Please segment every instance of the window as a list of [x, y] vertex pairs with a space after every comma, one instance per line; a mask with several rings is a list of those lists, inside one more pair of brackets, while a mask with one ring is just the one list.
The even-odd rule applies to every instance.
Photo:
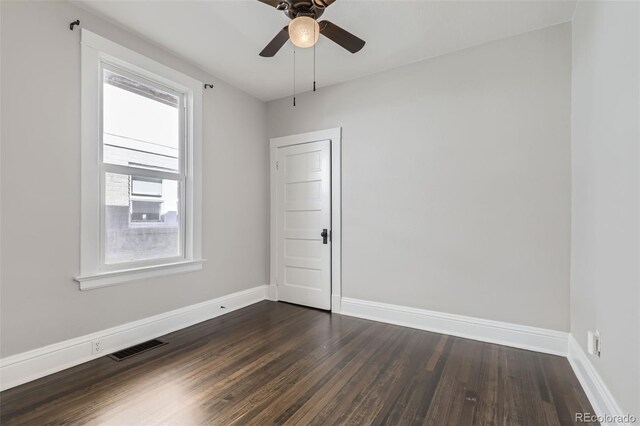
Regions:
[[[169, 191], [169, 181], [164, 181], [161, 179], [132, 177], [131, 182], [131, 205], [129, 213], [130, 218], [130, 222], [141, 222], [143, 223], [164, 222], [165, 211], [163, 209], [163, 193], [172, 192], [172, 199], [178, 200], [177, 191]], [[171, 207], [170, 212], [173, 212], [173, 216], [175, 220], [171, 221], [174, 227], [179, 223], [177, 219], [178, 202], [171, 203]]]
[[[133, 200], [132, 199], [131, 204], [130, 221], [133, 223], [137, 222], [144, 223], [164, 222], [162, 202]], [[172, 244], [169, 244], [170, 247]]]
[[170, 273], [201, 269], [200, 238], [200, 137], [201, 83], [83, 29], [82, 36], [82, 243], [80, 288], [87, 289]]
[[104, 268], [127, 262], [168, 259], [184, 260], [184, 235], [181, 207], [184, 203], [182, 189], [186, 179], [185, 169], [181, 153], [185, 151], [184, 106], [185, 94], [157, 84], [142, 77], [103, 62], [101, 66], [103, 78], [102, 87], [102, 172], [104, 176], [103, 231]]

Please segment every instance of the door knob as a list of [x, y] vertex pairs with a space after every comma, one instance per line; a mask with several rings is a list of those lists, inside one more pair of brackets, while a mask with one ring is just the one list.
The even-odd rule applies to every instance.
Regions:
[[328, 232], [328, 230], [324, 228], [321, 234], [322, 239], [323, 237], [323, 244], [327, 244]]

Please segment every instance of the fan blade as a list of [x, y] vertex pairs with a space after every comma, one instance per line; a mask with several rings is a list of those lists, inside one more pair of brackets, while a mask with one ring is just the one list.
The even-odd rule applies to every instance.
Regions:
[[362, 49], [365, 44], [365, 41], [352, 34], [327, 20], [319, 22], [320, 29], [320, 33], [336, 43], [350, 52], [355, 53]]
[[259, 55], [263, 57], [273, 57], [286, 42], [289, 38], [288, 30], [288, 26], [285, 26], [260, 53]]

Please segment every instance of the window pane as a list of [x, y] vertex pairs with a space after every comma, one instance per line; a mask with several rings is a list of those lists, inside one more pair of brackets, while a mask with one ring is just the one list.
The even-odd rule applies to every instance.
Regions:
[[131, 222], [142, 222], [146, 223], [153, 222], [161, 222], [163, 219], [163, 202], [153, 201], [132, 200], [131, 205]]
[[160, 170], [179, 171], [180, 121], [179, 97], [161, 90], [155, 87], [105, 69], [103, 76], [103, 159], [105, 163]]
[[156, 180], [143, 177], [105, 173], [105, 233], [104, 237], [105, 247], [105, 263], [109, 264], [181, 256], [179, 189], [179, 182], [175, 180], [161, 179]]
[[162, 180], [160, 179], [148, 178], [132, 177], [132, 195], [149, 196], [153, 196], [157, 197], [162, 196]]

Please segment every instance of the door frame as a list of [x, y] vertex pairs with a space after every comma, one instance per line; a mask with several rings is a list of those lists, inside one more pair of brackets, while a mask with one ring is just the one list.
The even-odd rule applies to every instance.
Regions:
[[331, 148], [331, 233], [331, 312], [339, 313], [341, 309], [341, 286], [342, 268], [341, 245], [341, 165], [342, 127], [328, 129], [270, 139], [270, 279], [268, 295], [269, 300], [278, 301], [277, 284], [277, 207], [276, 203], [277, 195], [277, 180], [276, 165], [278, 148], [294, 145], [329, 140]]

